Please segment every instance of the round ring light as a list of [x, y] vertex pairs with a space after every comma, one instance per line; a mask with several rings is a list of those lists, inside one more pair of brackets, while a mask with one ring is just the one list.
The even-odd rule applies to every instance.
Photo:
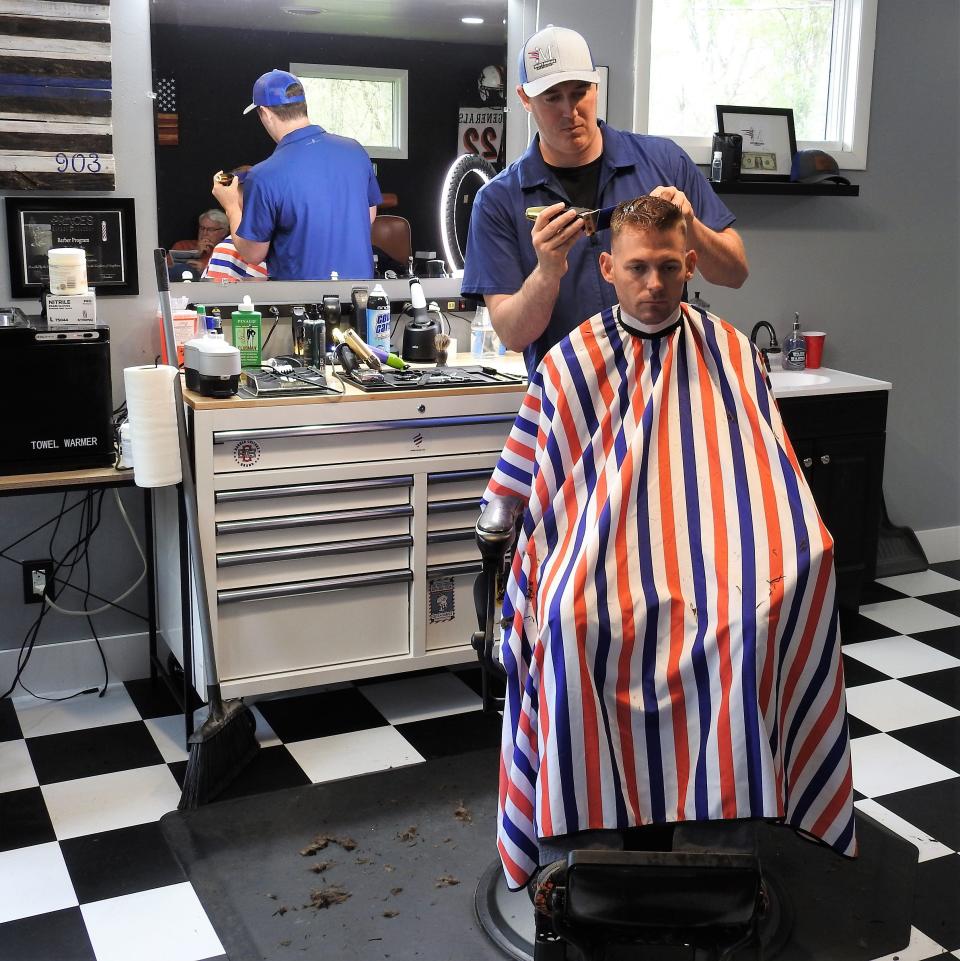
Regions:
[[440, 230], [447, 264], [452, 272], [463, 269], [466, 236], [461, 244], [457, 231], [457, 211], [462, 208], [463, 187], [468, 178], [476, 176], [485, 184], [496, 175], [496, 170], [489, 162], [474, 154], [463, 154], [458, 157], [449, 168], [444, 179], [440, 199], [439, 212]]

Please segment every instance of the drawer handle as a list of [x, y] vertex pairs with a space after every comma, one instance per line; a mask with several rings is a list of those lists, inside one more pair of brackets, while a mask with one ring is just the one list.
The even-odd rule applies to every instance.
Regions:
[[433, 544], [454, 542], [461, 541], [473, 541], [475, 538], [475, 530], [471, 528], [472, 529], [429, 532], [427, 535], [427, 545]]
[[215, 492], [215, 503], [228, 503], [248, 500], [321, 494], [355, 493], [360, 490], [370, 490], [413, 486], [413, 479], [411, 475], [391, 477], [359, 479], [355, 481], [340, 483], [323, 483]]
[[427, 427], [456, 427], [515, 422], [516, 414], [491, 414], [436, 418], [428, 418], [307, 426], [270, 429], [248, 429], [214, 432], [214, 445], [241, 440], [272, 438], [290, 438], [344, 434], [357, 434], [404, 429], [420, 430]]
[[411, 547], [414, 539], [409, 535], [396, 535], [396, 536], [335, 542], [327, 544], [300, 545], [294, 547], [274, 548], [218, 554], [215, 565], [219, 568], [223, 568], [255, 563], [340, 555], [397, 548]]
[[805, 457], [802, 462], [803, 466], [807, 468], [812, 467], [813, 463], [813, 457]]
[[428, 502], [427, 509], [428, 514], [450, 513], [471, 510], [475, 511], [479, 513], [480, 509], [480, 497], [474, 497], [472, 498]]
[[475, 562], [465, 562], [428, 566], [426, 573], [428, 578], [436, 577], [478, 574], [482, 572], [482, 562], [477, 561]]
[[409, 570], [353, 575], [342, 577], [304, 581], [266, 587], [223, 590], [217, 593], [218, 604], [245, 602], [323, 593], [332, 591], [407, 582], [413, 582], [413, 573]]
[[821, 455], [820, 460], [821, 464], [825, 465], [829, 465], [831, 461], [831, 458], [829, 454]]
[[258, 531], [292, 529], [338, 523], [346, 523], [396, 517], [412, 516], [414, 512], [412, 505], [399, 505], [389, 507], [336, 511], [302, 515], [217, 522], [215, 528], [217, 535]]
[[428, 474], [427, 479], [428, 485], [439, 484], [476, 479], [489, 479], [492, 475], [494, 468], [484, 468]]

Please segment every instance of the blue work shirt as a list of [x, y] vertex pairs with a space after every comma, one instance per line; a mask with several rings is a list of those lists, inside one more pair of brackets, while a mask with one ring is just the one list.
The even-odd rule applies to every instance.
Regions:
[[[465, 294], [515, 294], [538, 264], [531, 240], [533, 223], [525, 218], [526, 208], [571, 201], [554, 174], [542, 159], [538, 134], [523, 155], [478, 191], [471, 215], [461, 292]], [[603, 208], [646, 194], [657, 186], [675, 186], [687, 196], [699, 221], [718, 232], [736, 220], [688, 155], [672, 141], [663, 138], [620, 131], [600, 121], [603, 149], [598, 184], [598, 207]], [[541, 336], [523, 351], [528, 371], [533, 372], [547, 351], [586, 319], [617, 302], [616, 290], [602, 278], [599, 266], [600, 251], [610, 251], [610, 230], [605, 230], [591, 236], [579, 238], [567, 254], [568, 270], [561, 280], [557, 300], [549, 324]]]
[[368, 154], [357, 141], [328, 133], [316, 125], [308, 125], [283, 136], [270, 157], [251, 168], [244, 182], [242, 219], [237, 232], [245, 240], [271, 243], [266, 260], [271, 279], [329, 279], [333, 270], [342, 278], [372, 278], [373, 268], [369, 209], [383, 199]]

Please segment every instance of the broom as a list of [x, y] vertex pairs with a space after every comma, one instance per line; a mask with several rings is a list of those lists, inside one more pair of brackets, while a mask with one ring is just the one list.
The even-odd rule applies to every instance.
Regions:
[[[189, 755], [178, 810], [190, 810], [213, 799], [232, 781], [260, 749], [255, 736], [255, 720], [250, 710], [239, 699], [224, 701], [219, 685], [199, 530], [196, 487], [189, 450], [179, 374], [173, 382], [191, 569], [195, 580], [199, 622], [207, 682], [208, 717], [189, 739]], [[177, 357], [165, 249], [155, 249], [155, 262], [166, 352], [169, 361], [175, 366]]]

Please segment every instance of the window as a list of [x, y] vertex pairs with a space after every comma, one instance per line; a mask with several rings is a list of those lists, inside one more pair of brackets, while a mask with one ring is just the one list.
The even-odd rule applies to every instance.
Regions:
[[316, 64], [290, 64], [290, 71], [301, 79], [306, 94], [309, 119], [330, 132], [355, 139], [363, 145], [372, 158], [407, 159], [407, 70]]
[[685, 148], [698, 163], [707, 163], [711, 136], [716, 127], [716, 103], [793, 108], [798, 147], [818, 147], [832, 154], [842, 168], [865, 169], [877, 0], [643, 0], [638, 6], [639, 63], [649, 63], [649, 71], [638, 70], [638, 79], [648, 87], [638, 91], [636, 129], [669, 137]]

